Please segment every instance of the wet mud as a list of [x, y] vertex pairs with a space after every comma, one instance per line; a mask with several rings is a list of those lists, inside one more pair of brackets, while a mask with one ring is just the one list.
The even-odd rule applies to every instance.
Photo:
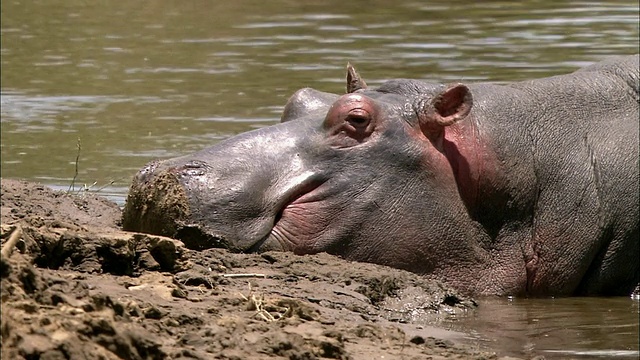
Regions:
[[218, 248], [191, 251], [181, 241], [165, 237], [121, 231], [121, 211], [116, 204], [90, 193], [74, 194], [53, 191], [39, 184], [2, 179], [1, 210], [2, 227], [1, 290], [2, 311], [1, 330], [1, 359], [404, 359], [507, 359], [488, 349], [482, 349], [466, 340], [464, 335], [437, 327], [442, 318], [474, 310], [477, 302], [439, 283], [426, 280], [412, 273], [376, 265], [350, 262], [325, 254], [298, 256], [288, 253], [239, 254]]

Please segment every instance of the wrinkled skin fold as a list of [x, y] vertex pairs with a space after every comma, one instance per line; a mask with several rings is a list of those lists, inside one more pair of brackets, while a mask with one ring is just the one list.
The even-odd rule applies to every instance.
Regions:
[[638, 56], [610, 58], [567, 75], [510, 84], [435, 84], [405, 79], [391, 80], [372, 90], [350, 65], [347, 71], [347, 93], [339, 96], [310, 89], [299, 90], [287, 101], [280, 124], [244, 133], [193, 154], [148, 164], [135, 177], [122, 215], [125, 230], [154, 233], [182, 239], [190, 248], [202, 249], [217, 245], [244, 252], [279, 250], [304, 254], [327, 252], [352, 260], [370, 262], [406, 269], [442, 281], [469, 293], [483, 295], [628, 295], [639, 282], [639, 112], [640, 93]]

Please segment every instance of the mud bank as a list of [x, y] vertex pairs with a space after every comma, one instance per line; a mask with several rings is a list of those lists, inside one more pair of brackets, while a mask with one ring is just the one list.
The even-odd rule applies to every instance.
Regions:
[[[39, 184], [3, 179], [1, 185], [2, 254], [1, 265], [2, 287], [1, 355], [3, 359], [406, 359], [499, 359], [501, 355], [482, 349], [465, 339], [465, 335], [438, 328], [437, 323], [444, 318], [475, 309], [475, 301], [437, 283], [425, 280], [414, 274], [377, 265], [348, 262], [329, 255], [297, 256], [287, 253], [239, 254], [220, 249], [190, 250], [179, 241], [163, 237], [120, 231], [121, 210], [114, 204], [94, 194], [67, 194], [53, 191]], [[14, 245], [6, 244], [17, 227], [22, 233]]]

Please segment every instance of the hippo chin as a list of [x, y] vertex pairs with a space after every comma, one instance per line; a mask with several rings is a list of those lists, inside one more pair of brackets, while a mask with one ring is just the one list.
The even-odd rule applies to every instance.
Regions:
[[347, 73], [347, 93], [341, 96], [308, 89], [298, 90], [286, 104], [281, 123], [239, 135], [194, 154], [148, 164], [135, 176], [123, 215], [124, 229], [177, 237], [197, 250], [218, 245], [245, 252], [281, 250], [304, 254], [327, 252], [352, 260], [376, 263], [416, 272], [477, 295], [628, 295], [639, 282], [639, 56], [612, 58], [567, 75], [501, 85], [487, 83], [442, 85], [404, 79], [391, 80], [372, 90], [349, 65]]

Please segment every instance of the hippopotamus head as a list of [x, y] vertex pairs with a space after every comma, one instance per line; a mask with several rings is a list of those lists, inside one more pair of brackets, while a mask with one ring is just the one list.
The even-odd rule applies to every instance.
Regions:
[[176, 237], [195, 249], [219, 245], [243, 252], [286, 250], [301, 254], [327, 252], [351, 259], [390, 265], [422, 273], [431, 273], [463, 258], [474, 257], [471, 240], [476, 229], [468, 224], [468, 218], [451, 165], [444, 151], [448, 141], [444, 129], [467, 116], [472, 108], [472, 96], [466, 85], [431, 85], [411, 80], [393, 80], [374, 90], [369, 89], [353, 68], [348, 66], [347, 93], [341, 96], [305, 89], [297, 91], [288, 101], [279, 124], [238, 135], [194, 154], [148, 164], [135, 176], [124, 211], [123, 228]]

